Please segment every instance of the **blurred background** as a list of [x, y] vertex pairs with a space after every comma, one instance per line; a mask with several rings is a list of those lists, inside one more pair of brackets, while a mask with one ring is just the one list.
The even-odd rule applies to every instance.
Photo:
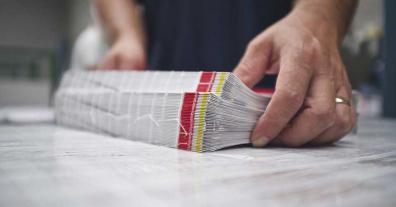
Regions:
[[[73, 45], [79, 34], [93, 23], [90, 11], [90, 0], [39, 0], [31, 1], [9, 0], [0, 0], [0, 120], [6, 116], [7, 111], [16, 107], [23, 108], [35, 107], [45, 109], [51, 106], [51, 98], [63, 71], [68, 69]], [[343, 44], [342, 52], [353, 87], [361, 93], [359, 100], [359, 111], [361, 116], [376, 117], [384, 115], [388, 117], [396, 117], [394, 106], [395, 98], [393, 91], [395, 87], [395, 58], [396, 50], [390, 46], [395, 44], [395, 28], [390, 28], [391, 24], [395, 25], [395, 15], [390, 13], [391, 8], [395, 8], [395, 1], [385, 0], [361, 0], [355, 17], [350, 30]]]

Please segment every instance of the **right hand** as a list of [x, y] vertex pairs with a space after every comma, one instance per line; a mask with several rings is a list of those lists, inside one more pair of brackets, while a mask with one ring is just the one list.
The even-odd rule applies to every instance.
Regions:
[[110, 49], [105, 56], [102, 61], [99, 65], [98, 69], [101, 70], [144, 70], [146, 67], [146, 52], [145, 54], [144, 44], [136, 40], [137, 39], [130, 35], [123, 35], [116, 39], [113, 43]]
[[350, 102], [352, 98], [352, 93], [346, 70], [341, 58], [339, 48], [342, 37], [337, 35], [338, 26], [326, 18], [320, 18], [322, 14], [315, 10], [310, 11], [304, 7], [296, 7], [292, 13], [260, 34], [251, 41], [245, 54], [234, 72], [247, 86], [252, 87], [268, 73], [278, 73], [275, 91], [265, 112], [258, 121], [251, 135], [252, 144], [257, 147], [262, 147], [270, 143], [291, 147], [298, 147], [306, 144], [315, 145], [322, 145], [336, 142], [352, 130], [356, 122], [356, 111], [353, 105], [347, 104], [336, 104], [336, 97], [343, 98]]

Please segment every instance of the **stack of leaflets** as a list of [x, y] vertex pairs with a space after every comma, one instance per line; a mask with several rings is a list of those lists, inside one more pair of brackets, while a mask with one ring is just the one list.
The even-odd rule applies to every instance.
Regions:
[[56, 121], [61, 125], [76, 128], [147, 143], [198, 152], [212, 151], [232, 146], [250, 143], [250, 134], [254, 127], [257, 120], [264, 112], [271, 97], [255, 93], [241, 82], [234, 74], [227, 72], [204, 72], [124, 71], [70, 71], [65, 73], [55, 97]]

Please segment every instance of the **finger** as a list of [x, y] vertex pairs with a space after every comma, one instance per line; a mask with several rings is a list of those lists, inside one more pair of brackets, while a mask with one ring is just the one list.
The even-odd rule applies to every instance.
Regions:
[[143, 59], [139, 61], [139, 59], [136, 63], [135, 69], [138, 70], [145, 70], [146, 68], [146, 64], [147, 64], [145, 60], [145, 58], [143, 58]]
[[261, 80], [262, 80], [268, 67], [270, 60], [271, 56], [272, 44], [269, 40], [265, 39], [261, 40], [262, 39], [255, 39], [249, 44], [244, 55], [237, 66], [233, 72], [244, 84], [251, 88], [255, 85]]
[[[356, 113], [356, 109], [353, 104], [350, 106], [343, 104], [337, 104], [336, 111], [336, 120], [334, 126], [333, 126], [327, 130], [317, 138], [310, 143], [312, 145], [320, 145], [332, 143], [337, 141], [343, 137], [352, 130], [356, 123], [357, 116]], [[337, 79], [339, 83], [339, 88], [337, 92], [337, 96], [345, 98], [352, 103], [352, 89], [346, 71], [345, 66], [341, 64], [340, 68], [341, 74], [341, 78]]]
[[124, 58], [120, 60], [119, 69], [122, 70], [131, 70], [135, 69], [135, 65], [133, 60], [132, 59]]
[[[336, 118], [333, 126], [328, 129], [311, 142], [308, 144], [315, 145], [320, 145], [332, 143], [339, 140], [351, 131], [354, 126], [356, 122], [356, 113], [355, 109], [352, 104], [351, 106], [344, 104], [336, 104]], [[344, 85], [337, 94], [337, 96], [343, 97], [349, 100], [351, 100], [350, 94], [348, 88]]]
[[[307, 91], [312, 75], [312, 71], [311, 67], [316, 67], [313, 62], [307, 60], [315, 60], [314, 53], [307, 51], [302, 46], [302, 50], [298, 48], [290, 49], [281, 54], [280, 63], [280, 70], [277, 81], [275, 91], [266, 111], [258, 121], [251, 137], [253, 145], [257, 147], [261, 147], [265, 145], [279, 134], [301, 107]], [[308, 64], [309, 61], [312, 65]]]
[[120, 70], [144, 70], [146, 66], [146, 64], [144, 60], [144, 58], [143, 57], [141, 61], [139, 58], [134, 59], [132, 58], [125, 58], [120, 61]]
[[333, 125], [335, 118], [335, 88], [334, 84], [330, 78], [323, 75], [321, 76], [315, 77], [310, 86], [310, 91], [306, 100], [302, 112], [297, 114], [290, 124], [281, 132], [277, 138], [283, 145], [293, 147], [301, 146], [317, 137], [327, 129]]
[[343, 137], [349, 132], [351, 128], [349, 123], [352, 122], [351, 117], [350, 110], [348, 106], [343, 104], [338, 104], [336, 108], [337, 116], [336, 115], [336, 120], [333, 126], [328, 129], [316, 138], [309, 143], [311, 145], [320, 145], [329, 144], [334, 142], [337, 141]]
[[107, 55], [102, 62], [99, 67], [99, 70], [103, 70], [116, 69], [117, 67], [117, 57], [114, 55]]
[[279, 70], [280, 66], [279, 61], [276, 61], [272, 63], [270, 68], [266, 71], [266, 74], [273, 75], [275, 75], [279, 73]]

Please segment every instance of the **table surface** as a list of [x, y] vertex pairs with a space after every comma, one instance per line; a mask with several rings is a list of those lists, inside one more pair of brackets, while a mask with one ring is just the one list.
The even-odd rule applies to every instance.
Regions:
[[364, 119], [359, 122], [359, 131], [357, 135], [349, 135], [335, 145], [323, 147], [294, 149], [288, 148], [276, 148], [256, 149], [248, 147], [242, 147], [201, 154], [151, 145], [48, 125], [24, 126], [0, 126], [0, 206], [172, 206], [336, 206], [396, 206], [396, 120]]

